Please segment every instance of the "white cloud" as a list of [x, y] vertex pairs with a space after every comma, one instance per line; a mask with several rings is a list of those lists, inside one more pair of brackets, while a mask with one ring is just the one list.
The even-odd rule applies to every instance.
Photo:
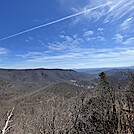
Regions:
[[104, 37], [102, 36], [91, 37], [89, 36], [90, 37], [86, 36], [85, 39], [87, 41], [106, 41]]
[[94, 31], [90, 30], [87, 31], [85, 31], [83, 35], [83, 36], [87, 42], [88, 41], [94, 40], [93, 34], [94, 36]]
[[1, 48], [0, 46], [0, 55], [4, 55], [8, 54], [9, 50], [5, 48]]
[[116, 43], [122, 43], [123, 42], [123, 38], [124, 38], [121, 34], [117, 34], [112, 38], [114, 39]]
[[116, 43], [127, 44], [125, 45], [130, 45], [134, 44], [134, 37], [130, 37], [126, 39], [123, 38], [125, 37], [120, 34], [116, 34], [113, 38], [114, 39]]
[[83, 37], [87, 36], [85, 37], [90, 36], [94, 34], [94, 31], [90, 30], [87, 31], [86, 30], [83, 36], [85, 36]]
[[123, 22], [120, 26], [121, 30], [124, 30], [129, 29], [129, 31], [131, 27], [132, 29], [134, 25], [133, 23], [134, 21], [133, 17], [131, 17], [129, 18], [124, 21]]
[[102, 32], [104, 31], [104, 28], [98, 28], [97, 31]]
[[67, 0], [64, 0], [65, 3], [63, 3], [67, 6], [64, 6], [68, 9], [67, 10], [69, 9], [73, 11], [74, 12], [78, 13], [79, 12], [84, 11], [93, 7], [95, 7], [103, 4], [110, 3], [110, 2], [112, 3], [108, 5], [95, 10], [90, 11], [92, 12], [87, 12], [77, 18], [78, 19], [79, 17], [79, 21], [85, 19], [83, 18], [90, 20], [97, 21], [101, 18], [104, 17], [103, 20], [104, 18], [104, 23], [109, 23], [107, 22], [111, 23], [119, 20], [125, 16], [132, 17], [130, 16], [134, 16], [134, 10], [133, 6], [134, 4], [133, 0], [92, 0], [94, 1], [89, 0], [84, 4], [86, 5], [82, 4], [78, 4], [80, 3], [76, 0], [73, 0], [68, 2]]
[[[27, 54], [27, 57], [24, 62], [28, 64], [29, 65], [34, 65], [35, 67], [35, 63], [40, 63], [43, 67], [47, 67], [52, 68], [50, 67], [56, 68], [54, 67], [69, 68], [74, 68], [91, 67], [95, 67], [114, 66], [118, 66], [122, 65], [123, 66], [128, 65], [132, 65], [132, 64], [134, 61], [133, 57], [134, 55], [134, 47], [125, 48], [114, 47], [116, 48], [108, 48], [102, 49], [104, 48], [94, 49], [95, 48], [91, 49], [90, 48], [86, 49], [82, 48], [73, 49], [64, 54], [52, 55], [46, 54], [43, 52], [31, 52], [29, 56]], [[48, 63], [50, 64], [47, 64]]]
[[83, 41], [83, 39], [78, 37], [77, 33], [76, 35], [71, 36], [73, 37], [70, 36], [60, 35], [60, 39], [58, 39], [62, 41], [50, 42], [48, 44], [48, 48], [51, 50], [65, 50], [74, 48], [79, 46]]
[[78, 37], [78, 34], [74, 34], [73, 37], [75, 39], [79, 38]]
[[31, 58], [40, 57], [42, 54], [45, 55], [45, 52], [41, 51], [43, 52], [34, 51], [32, 52], [28, 52], [25, 54], [19, 54], [15, 55], [18, 57], [25, 58]]
[[110, 22], [114, 22], [118, 20], [119, 20], [125, 16], [131, 17], [130, 16], [130, 15], [133, 16], [134, 14], [134, 10], [133, 6], [134, 2], [133, 0], [111, 0], [112, 4], [110, 5], [109, 6], [109, 12], [108, 10], [107, 15], [104, 21], [105, 23], [107, 22], [112, 23]]
[[[95, 36], [95, 32], [91, 30], [88, 30], [84, 32], [83, 36], [86, 41], [105, 41], [105, 38], [104, 37], [99, 35]], [[100, 32], [105, 31], [103, 30], [105, 29], [101, 28], [96, 29]]]
[[80, 17], [76, 17], [71, 24], [72, 26], [72, 24], [75, 25], [79, 23], [80, 19]]
[[[79, 21], [80, 23], [80, 20], [86, 19], [90, 20], [97, 21], [103, 16], [107, 13], [105, 12], [107, 12], [105, 7], [107, 7], [106, 6], [102, 7], [96, 9], [89, 12], [85, 12], [83, 15], [79, 16], [78, 15]], [[76, 12], [80, 12], [89, 10], [90, 8], [99, 6], [103, 4], [106, 4], [106, 2], [102, 3], [97, 3], [99, 2], [94, 1], [94, 3], [91, 3], [91, 1], [86, 5], [85, 6], [85, 7], [74, 8], [73, 6], [72, 11]]]
[[132, 45], [130, 44], [134, 45], [134, 37], [130, 37], [132, 38], [128, 38], [125, 42], [124, 40], [123, 44]]

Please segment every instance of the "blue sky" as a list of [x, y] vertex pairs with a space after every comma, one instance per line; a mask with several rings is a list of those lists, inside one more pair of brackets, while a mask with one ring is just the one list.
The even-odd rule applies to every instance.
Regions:
[[[108, 67], [115, 67], [130, 66], [134, 65], [134, 0], [66, 0], [52, 0], [54, 1], [46, 0], [11, 0], [13, 1], [5, 0], [0, 0], [0, 68], [85, 68]], [[47, 23], [47, 26], [43, 25]]]

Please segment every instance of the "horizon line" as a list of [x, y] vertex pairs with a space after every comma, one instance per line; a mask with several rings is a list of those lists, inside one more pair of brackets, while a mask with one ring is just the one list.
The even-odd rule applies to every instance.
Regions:
[[109, 67], [105, 67], [107, 66], [101, 67], [96, 67], [82, 68], [57, 68], [59, 67], [51, 68], [47, 68], [39, 67], [31, 68], [33, 67], [29, 68], [4, 68], [6, 67], [2, 68], [4, 67], [0, 67], [0, 71], [1, 69], [6, 70], [31, 70], [42, 69], [46, 69], [47, 71], [47, 69], [51, 70], [56, 69], [63, 70], [67, 70], [72, 69], [70, 70], [84, 69], [96, 69], [109, 68], [134, 68], [134, 66], [130, 65], [132, 66], [125, 66], [111, 67], [113, 66]]

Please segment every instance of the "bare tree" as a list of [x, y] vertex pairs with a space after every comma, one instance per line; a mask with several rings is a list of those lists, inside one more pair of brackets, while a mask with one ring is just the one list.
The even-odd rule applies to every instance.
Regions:
[[13, 107], [11, 111], [7, 114], [7, 120], [6, 120], [4, 128], [2, 130], [2, 134], [6, 134], [12, 127], [13, 126], [9, 125], [12, 121], [11, 119], [13, 115], [14, 107]]

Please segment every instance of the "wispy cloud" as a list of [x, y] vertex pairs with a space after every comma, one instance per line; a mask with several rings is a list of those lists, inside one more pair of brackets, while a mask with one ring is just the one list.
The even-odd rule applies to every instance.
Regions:
[[1, 48], [0, 46], [0, 56], [5, 55], [9, 53], [9, 50], [5, 48]]
[[132, 17], [129, 18], [123, 21], [123, 24], [122, 22], [120, 26], [121, 30], [131, 30], [129, 29], [134, 27], [134, 18]]
[[80, 12], [67, 16], [60, 19], [55, 20], [48, 23], [43, 24], [32, 28], [30, 28], [26, 30], [19, 32], [15, 34], [13, 34], [11, 35], [0, 39], [0, 41], [5, 40], [10, 38], [15, 37], [19, 35], [21, 35], [35, 30], [38, 29], [52, 25], [66, 20], [72, 18], [76, 17], [77, 16], [81, 15], [85, 13], [90, 12], [93, 10], [106, 6], [112, 3], [110, 2], [104, 4], [94, 7], [93, 7], [89, 9], [84, 10]]
[[[123, 48], [116, 47], [114, 48], [108, 48], [102, 49], [104, 48], [96, 49], [85, 49], [83, 48], [70, 50], [70, 51], [64, 54], [52, 55], [47, 54], [44, 52], [31, 52], [25, 56], [24, 61], [25, 59], [25, 63], [31, 64], [35, 65], [35, 63], [40, 63], [40, 65], [44, 64], [49, 63], [49, 66], [67, 68], [73, 68], [77, 67], [78, 69], [78, 64], [80, 68], [83, 67], [95, 67], [110, 66], [118, 66], [125, 63], [123, 62], [126, 62], [126, 66], [127, 65], [133, 62], [134, 51], [134, 47], [128, 48], [123, 47]], [[65, 64], [62, 64], [63, 63]]]
[[[98, 35], [96, 36], [94, 31], [90, 30], [88, 30], [84, 32], [83, 37], [86, 41], [105, 41], [105, 38], [102, 36]], [[101, 32], [105, 29], [99, 28], [98, 27], [98, 31]]]
[[106, 41], [104, 37], [102, 36], [97, 36], [95, 37], [87, 37], [85, 38], [87, 42], [88, 41], [97, 41], [95, 42], [100, 41], [98, 42], [102, 41]]
[[116, 34], [113, 38], [113, 41], [114, 39], [116, 43], [124, 44], [129, 45], [130, 45], [134, 44], [134, 37], [130, 37], [126, 39], [124, 39], [124, 36], [120, 34]]
[[80, 19], [79, 17], [76, 17], [72, 22], [71, 26], [72, 24], [73, 26], [79, 23]]
[[122, 43], [124, 38], [121, 34], [117, 34], [112, 38], [114, 39], [116, 43]]
[[[104, 6], [106, 7], [101, 7], [91, 11], [92, 12], [86, 12], [82, 14], [82, 15], [77, 17], [78, 20], [79, 18], [79, 22], [84, 19], [93, 20], [93, 21], [97, 21], [106, 14], [107, 10], [107, 6], [110, 6], [108, 5]], [[84, 5], [86, 6], [78, 7], [73, 7], [70, 9], [74, 12], [78, 12], [85, 11], [93, 6], [93, 7], [96, 6], [103, 4], [101, 3], [106, 3], [110, 1], [105, 1], [105, 0], [101, 2], [98, 2], [98, 0], [95, 0], [91, 2], [90, 0], [89, 0], [88, 4]], [[111, 4], [113, 3], [111, 2], [110, 2]]]
[[40, 39], [38, 40], [39, 42], [42, 46], [46, 46], [45, 42]]
[[97, 31], [102, 32], [104, 31], [104, 28], [100, 28], [100, 26], [97, 30]]
[[30, 36], [24, 41], [29, 43], [34, 40], [34, 38]]
[[130, 37], [132, 38], [129, 38], [122, 43], [124, 44], [132, 44], [133, 46], [134, 42], [134, 37]]
[[133, 4], [134, 6], [134, 1], [132, 0], [99, 0], [101, 1], [95, 0], [93, 1], [89, 0], [88, 4], [87, 4], [83, 7], [72, 7], [72, 11], [77, 12], [79, 12], [87, 9], [91, 7], [92, 6], [97, 6], [103, 3], [110, 2], [112, 3], [108, 5], [97, 9], [96, 10], [92, 10], [89, 14], [89, 12], [85, 12], [82, 16], [79, 16], [79, 21], [80, 19], [80, 17], [82, 21], [84, 17], [85, 18], [90, 20], [92, 19], [93, 21], [97, 21], [103, 17], [104, 21], [104, 23], [113, 23], [120, 20], [121, 19], [126, 16], [130, 17], [134, 16], [134, 9]]
[[86, 30], [83, 36], [85, 37], [90, 36], [94, 34], [94, 31], [90, 30], [87, 31]]
[[79, 35], [74, 35], [71, 37], [72, 36], [60, 35], [60, 39], [58, 39], [62, 41], [57, 41], [53, 42], [49, 43], [51, 42], [48, 43], [48, 48], [51, 50], [64, 50], [71, 49], [76, 47], [80, 47], [79, 46], [83, 41], [83, 39], [79, 37], [77, 36]]
[[134, 7], [131, 5], [134, 5], [134, 1], [132, 0], [112, 0], [112, 4], [110, 5], [109, 6], [109, 10], [107, 14], [107, 16], [104, 22], [109, 22], [111, 23], [121, 19], [122, 18], [127, 15], [129, 17], [134, 15], [134, 14], [133, 10], [134, 12]]

